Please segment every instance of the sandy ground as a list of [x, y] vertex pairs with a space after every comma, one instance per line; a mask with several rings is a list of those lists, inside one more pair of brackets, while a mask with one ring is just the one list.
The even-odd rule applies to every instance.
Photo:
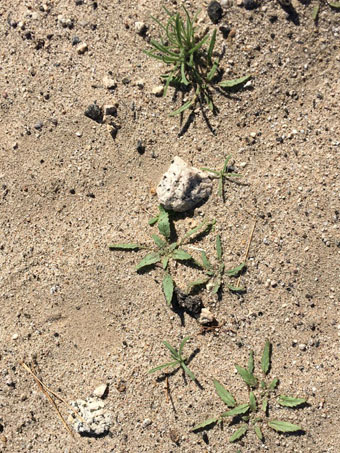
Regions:
[[[226, 97], [217, 94], [215, 100], [220, 112], [215, 118], [208, 114], [215, 135], [208, 128], [200, 112], [183, 135], [179, 119], [167, 115], [181, 101], [155, 97], [152, 93], [164, 66], [144, 55], [148, 37], [159, 36], [149, 14], [164, 18], [159, 2], [115, 0], [54, 1], [2, 0], [0, 4], [0, 218], [1, 364], [0, 397], [0, 452], [35, 452], [125, 452], [260, 452], [338, 452], [340, 448], [339, 357], [339, 107], [340, 86], [339, 15], [324, 4], [317, 26], [311, 19], [312, 4], [293, 2], [297, 14], [293, 22], [276, 1], [266, 1], [252, 12], [236, 5], [228, 7], [220, 24], [211, 25], [203, 1], [186, 1], [190, 12], [202, 7], [202, 26], [226, 25], [234, 30], [235, 37], [226, 41], [218, 31], [217, 49], [227, 48], [221, 63], [228, 79], [252, 73], [252, 86]], [[180, 232], [201, 218], [216, 219], [216, 231], [223, 239], [227, 268], [241, 263], [255, 218], [257, 222], [249, 254], [247, 271], [241, 278], [248, 291], [241, 297], [224, 290], [220, 300], [204, 291], [203, 300], [224, 327], [201, 336], [198, 322], [186, 315], [184, 324], [165, 304], [160, 283], [163, 273], [158, 269], [139, 275], [133, 270], [142, 253], [109, 252], [108, 243], [122, 241], [149, 243], [152, 231], [147, 220], [158, 212], [154, 188], [175, 154], [197, 167], [220, 168], [226, 155], [232, 153], [234, 169], [243, 174], [244, 186], [226, 182], [226, 202], [221, 204], [215, 184], [213, 196], [188, 219], [178, 218], [176, 226]], [[237, 445], [227, 443], [234, 428], [228, 424], [197, 434], [190, 431], [195, 424], [226, 409], [213, 390], [213, 377], [219, 380], [243, 403], [248, 393], [234, 370], [234, 362], [245, 366], [251, 348], [259, 361], [266, 337], [273, 343], [272, 377], [280, 377], [279, 393], [308, 398], [308, 406], [297, 410], [283, 409], [273, 403], [271, 415], [303, 426], [306, 434], [295, 436], [281, 435], [264, 428], [265, 443], [259, 442], [252, 431]], [[110, 385], [105, 407], [114, 414], [110, 433], [100, 438], [71, 437], [31, 377], [20, 365], [21, 359], [33, 367], [46, 384], [69, 401], [88, 397], [100, 382]], [[184, 381], [180, 372], [168, 377], [172, 403], [166, 399], [165, 381], [146, 372], [168, 358], [162, 340], [177, 346], [184, 336], [192, 337], [184, 352], [198, 351], [190, 364], [202, 387]], [[98, 105], [117, 103], [119, 130], [114, 140], [105, 124], [99, 124], [84, 116], [85, 108], [96, 100]], [[173, 271], [179, 286], [184, 288], [192, 272], [181, 265]], [[149, 26], [146, 38], [135, 33], [135, 21], [142, 21]], [[116, 79], [117, 87], [111, 91], [102, 86], [105, 75]], [[214, 235], [207, 236], [199, 245], [213, 253]], [[85, 41], [88, 49], [81, 55], [76, 48]], [[139, 139], [146, 149], [142, 156], [136, 149]], [[164, 3], [174, 10], [178, 1]], [[144, 79], [144, 88], [136, 86], [139, 79]]]

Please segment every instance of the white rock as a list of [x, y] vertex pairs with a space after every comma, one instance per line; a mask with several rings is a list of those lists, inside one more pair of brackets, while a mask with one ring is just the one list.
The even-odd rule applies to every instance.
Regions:
[[146, 32], [147, 28], [147, 27], [144, 22], [138, 21], [136, 22], [135, 23], [135, 30], [139, 35], [143, 35]]
[[163, 85], [157, 85], [152, 88], [152, 94], [158, 97], [162, 96], [164, 89]]
[[[145, 82], [143, 79], [138, 79], [135, 83], [136, 86], [141, 89], [144, 88]], [[163, 91], [163, 86], [162, 89]]]
[[215, 321], [215, 318], [213, 314], [211, 313], [209, 309], [205, 308], [204, 307], [201, 311], [201, 314], [199, 319], [199, 323], [203, 325], [208, 324], [209, 324]]
[[183, 212], [191, 209], [210, 196], [212, 189], [212, 184], [208, 175], [204, 172], [196, 168], [188, 166], [180, 157], [176, 156], [173, 160], [168, 170], [163, 176], [157, 188], [157, 193], [159, 201], [166, 209], [170, 209], [177, 212]]
[[104, 76], [103, 79], [103, 83], [104, 87], [108, 89], [112, 89], [116, 88], [117, 84], [115, 80], [114, 79], [107, 76]]
[[101, 384], [95, 388], [93, 392], [93, 396], [100, 398], [103, 398], [107, 392], [108, 386], [107, 384]]
[[88, 47], [86, 43], [85, 42], [80, 44], [79, 44], [77, 48], [77, 53], [80, 54], [84, 54], [88, 49]]
[[97, 398], [88, 398], [85, 400], [79, 400], [71, 402], [71, 404], [81, 416], [85, 420], [83, 421], [79, 420], [72, 412], [68, 420], [73, 424], [73, 426], [76, 432], [87, 435], [98, 436], [108, 433], [109, 429], [112, 424], [112, 414], [108, 411], [104, 409], [104, 402]]
[[12, 335], [12, 340], [17, 340], [19, 337], [20, 336], [16, 333]]

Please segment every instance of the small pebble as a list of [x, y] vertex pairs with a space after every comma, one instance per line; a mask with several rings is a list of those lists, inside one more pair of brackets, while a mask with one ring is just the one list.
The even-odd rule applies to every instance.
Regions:
[[103, 107], [104, 118], [106, 116], [116, 116], [117, 114], [117, 104], [113, 105], [109, 104], [105, 104]]
[[86, 108], [86, 109], [84, 113], [87, 117], [97, 122], [101, 122], [103, 119], [103, 112], [101, 108], [95, 103], [91, 104]]
[[305, 351], [306, 349], [306, 344], [299, 344], [299, 348], [301, 351]]
[[146, 31], [147, 31], [147, 27], [145, 23], [140, 21], [136, 21], [138, 22], [135, 22], [135, 29], [136, 33], [142, 36], [145, 35]]
[[43, 123], [40, 121], [38, 122], [34, 125], [35, 130], [36, 129], [37, 130], [41, 130], [43, 126]]
[[144, 88], [145, 82], [143, 79], [138, 79], [135, 84], [136, 84], [137, 87], [141, 89]]
[[257, 8], [258, 5], [256, 0], [243, 0], [243, 5], [245, 9], [250, 10]]
[[77, 53], [79, 54], [83, 54], [88, 51], [88, 47], [86, 43], [85, 42], [80, 44], [79, 44], [77, 48]]
[[93, 396], [100, 398], [104, 398], [107, 393], [108, 389], [108, 385], [106, 384], [102, 384], [95, 388], [95, 390], [93, 392]]
[[157, 85], [159, 86], [154, 86], [152, 89], [152, 94], [158, 97], [162, 96], [163, 94], [164, 89], [163, 85]]
[[211, 21], [215, 24], [217, 24], [221, 19], [223, 14], [223, 10], [220, 3], [216, 1], [211, 1], [208, 6], [207, 11], [209, 17]]
[[115, 80], [113, 78], [106, 76], [104, 76], [102, 82], [103, 82], [103, 86], [108, 89], [112, 89], [116, 88], [117, 84]]
[[12, 335], [12, 340], [17, 340], [19, 337], [20, 336], [16, 333]]
[[139, 139], [137, 142], [137, 144], [136, 148], [138, 153], [142, 155], [145, 151], [145, 147], [142, 141], [142, 140]]
[[72, 46], [74, 46], [80, 43], [80, 40], [78, 36], [74, 36], [72, 39]]

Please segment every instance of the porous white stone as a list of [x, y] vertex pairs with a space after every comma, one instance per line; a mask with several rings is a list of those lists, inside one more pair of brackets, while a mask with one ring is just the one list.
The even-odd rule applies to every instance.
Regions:
[[108, 433], [109, 430], [112, 424], [112, 415], [109, 411], [105, 410], [103, 401], [97, 398], [88, 398], [85, 400], [79, 400], [71, 402], [71, 404], [76, 410], [83, 420], [81, 420], [72, 413], [70, 415], [69, 420], [73, 425], [75, 431], [81, 434], [86, 435], [99, 436]]
[[215, 321], [215, 317], [214, 316], [210, 311], [209, 309], [205, 308], [203, 308], [199, 319], [199, 323], [203, 325], [209, 324]]
[[157, 188], [157, 193], [159, 201], [166, 209], [172, 210], [178, 212], [183, 212], [193, 208], [202, 201], [206, 199], [210, 196], [212, 189], [212, 183], [208, 174], [203, 171], [188, 165], [180, 157], [176, 156], [173, 160], [168, 170], [163, 176]]

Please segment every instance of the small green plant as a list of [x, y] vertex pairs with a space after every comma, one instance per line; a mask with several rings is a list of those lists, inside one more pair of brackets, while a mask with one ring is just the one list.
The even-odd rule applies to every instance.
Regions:
[[188, 367], [185, 363], [187, 359], [183, 358], [182, 354], [184, 346], [191, 337], [185, 337], [180, 344], [178, 351], [167, 342], [163, 341], [164, 346], [169, 350], [173, 361], [159, 365], [149, 370], [149, 374], [156, 372], [165, 368], [178, 366], [182, 368], [184, 372], [191, 380], [196, 381], [196, 378], [194, 374]]
[[247, 369], [235, 364], [236, 370], [246, 384], [249, 390], [249, 402], [242, 404], [238, 404], [232, 394], [218, 381], [214, 378], [214, 386], [218, 395], [227, 406], [230, 409], [218, 416], [210, 418], [199, 424], [194, 427], [193, 431], [200, 430], [218, 423], [222, 423], [225, 418], [238, 418], [242, 423], [240, 427], [235, 431], [229, 439], [229, 442], [235, 442], [245, 435], [250, 427], [254, 428], [255, 433], [259, 440], [263, 441], [264, 438], [262, 430], [264, 425], [278, 432], [285, 433], [303, 431], [300, 426], [284, 421], [282, 421], [268, 418], [269, 406], [269, 401], [271, 396], [276, 396], [278, 404], [284, 407], [295, 408], [306, 403], [306, 399], [292, 397], [281, 395], [277, 396], [276, 392], [279, 381], [276, 377], [268, 383], [264, 380], [270, 370], [271, 364], [271, 356], [272, 346], [270, 342], [266, 340], [261, 362], [261, 367], [264, 379], [260, 380], [254, 375], [254, 354], [251, 350], [247, 367]]
[[162, 285], [167, 304], [170, 305], [172, 300], [175, 286], [171, 273], [169, 263], [173, 260], [184, 263], [198, 264], [192, 256], [186, 251], [182, 247], [188, 240], [192, 240], [200, 234], [210, 230], [216, 221], [203, 221], [196, 227], [188, 231], [182, 238], [172, 242], [171, 226], [169, 214], [162, 206], [159, 206], [159, 214], [148, 222], [152, 225], [157, 223], [159, 231], [163, 238], [155, 234], [151, 235], [155, 245], [154, 247], [132, 243], [118, 243], [108, 246], [112, 250], [124, 250], [128, 251], [145, 249], [149, 252], [136, 266], [136, 270], [139, 271], [151, 266], [154, 266], [160, 263], [164, 272]]
[[[201, 258], [202, 262], [198, 264], [204, 271], [206, 275], [204, 278], [194, 281], [189, 284], [190, 291], [194, 287], [211, 285], [212, 291], [213, 294], [217, 294], [221, 287], [223, 283], [223, 277], [225, 273], [229, 277], [235, 277], [239, 276], [241, 272], [245, 269], [246, 265], [245, 263], [241, 263], [241, 264], [234, 268], [229, 270], [225, 270], [225, 265], [223, 259], [223, 251], [221, 239], [220, 235], [216, 235], [216, 264], [214, 265], [210, 262], [204, 250], [201, 251]], [[227, 286], [230, 291], [235, 292], [244, 292], [246, 289], [229, 284]]]
[[313, 8], [312, 15], [313, 20], [316, 22], [318, 21], [321, 5], [328, 5], [329, 7], [334, 9], [340, 11], [340, 2], [333, 2], [325, 0], [317, 0], [317, 1]]
[[205, 103], [212, 112], [216, 111], [213, 101], [211, 91], [211, 87], [215, 84], [218, 88], [227, 89], [234, 88], [240, 86], [250, 79], [250, 75], [235, 79], [216, 83], [221, 77], [221, 71], [219, 68], [220, 58], [213, 60], [213, 54], [216, 41], [216, 30], [213, 31], [211, 38], [208, 33], [201, 36], [197, 34], [195, 25], [199, 11], [192, 19], [183, 4], [183, 8], [185, 15], [185, 19], [178, 13], [172, 14], [167, 8], [163, 7], [168, 17], [168, 22], [164, 25], [157, 19], [152, 17], [162, 30], [163, 35], [159, 41], [151, 40], [150, 43], [153, 47], [153, 51], [144, 51], [147, 55], [163, 62], [170, 67], [170, 70], [161, 76], [165, 83], [164, 90], [164, 97], [166, 95], [169, 85], [173, 85], [177, 87], [185, 87], [193, 92], [192, 97], [180, 106], [181, 107], [171, 113], [171, 115], [176, 115], [195, 105], [198, 100], [201, 106]]
[[224, 203], [225, 200], [224, 187], [224, 183], [225, 179], [233, 181], [232, 177], [242, 177], [242, 175], [237, 173], [229, 172], [228, 171], [228, 164], [231, 158], [231, 155], [228, 155], [225, 160], [223, 167], [221, 170], [214, 170], [209, 168], [203, 167], [202, 170], [205, 171], [209, 172], [213, 174], [215, 178], [219, 180], [218, 187], [218, 194], [222, 199]]

